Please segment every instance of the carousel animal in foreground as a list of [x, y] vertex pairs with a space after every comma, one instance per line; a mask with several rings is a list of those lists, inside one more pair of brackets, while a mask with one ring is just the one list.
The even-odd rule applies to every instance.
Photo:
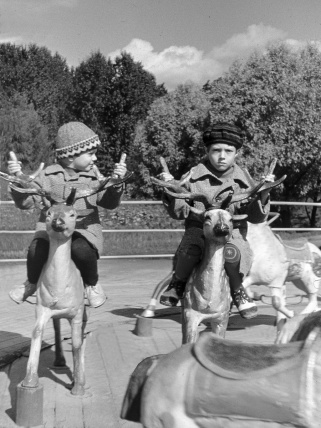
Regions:
[[[273, 183], [262, 183], [245, 192], [228, 197], [224, 202], [211, 201], [203, 194], [187, 192], [185, 188], [152, 178], [153, 182], [165, 188], [170, 195], [176, 198], [202, 201], [205, 207], [205, 211], [201, 212], [192, 207], [193, 212], [202, 218], [205, 241], [205, 249], [203, 258], [193, 271], [187, 284], [185, 295], [182, 301], [182, 321], [183, 343], [196, 341], [198, 334], [198, 326], [203, 320], [210, 319], [213, 332], [224, 337], [229, 317], [230, 297], [228, 279], [225, 273], [223, 252], [225, 244], [231, 235], [233, 226], [233, 220], [240, 220], [229, 214], [226, 210], [231, 204], [246, 198], [255, 196], [258, 191], [274, 187], [283, 181], [285, 177]], [[253, 254], [253, 260], [251, 268], [243, 283], [250, 297], [259, 300], [264, 293], [254, 294], [250, 289], [250, 285], [265, 285], [270, 288], [272, 297], [272, 304], [277, 312], [277, 331], [280, 331], [285, 319], [293, 317], [294, 312], [287, 309], [285, 299], [285, 281], [291, 281], [308, 295], [309, 302], [303, 313], [313, 312], [318, 308], [317, 295], [321, 275], [316, 270], [320, 268], [321, 252], [314, 244], [307, 243], [306, 250], [311, 257], [307, 260], [292, 262], [288, 257], [285, 246], [273, 233], [267, 223], [253, 224], [248, 222], [247, 239]], [[157, 298], [170, 282], [170, 274], [156, 287], [150, 306], [143, 312], [142, 316], [150, 316]]]
[[212, 333], [204, 333], [195, 344], [187, 344], [166, 355], [158, 355], [146, 358], [136, 368], [132, 375], [125, 395], [121, 412], [121, 418], [141, 423], [146, 428], [207, 428], [211, 427], [232, 428], [295, 427], [316, 428], [320, 427], [321, 413], [320, 401], [321, 391], [321, 311], [304, 316], [302, 323], [295, 321], [297, 328], [292, 341], [286, 344], [264, 345], [245, 343], [222, 339]]
[[1, 177], [10, 182], [10, 186], [18, 192], [44, 196], [51, 202], [51, 206], [46, 213], [46, 228], [49, 238], [49, 255], [46, 263], [42, 270], [37, 286], [36, 323], [32, 335], [30, 353], [27, 366], [26, 376], [21, 385], [30, 388], [35, 388], [39, 385], [38, 369], [42, 338], [44, 329], [48, 321], [52, 318], [54, 324], [55, 334], [56, 356], [54, 366], [65, 366], [65, 359], [62, 351], [60, 333], [60, 318], [67, 318], [71, 325], [72, 335], [72, 347], [74, 371], [73, 385], [71, 391], [73, 395], [84, 395], [85, 375], [84, 359], [85, 345], [84, 335], [86, 324], [86, 314], [84, 300], [84, 287], [82, 278], [79, 271], [71, 258], [71, 238], [76, 226], [77, 213], [73, 206], [77, 199], [86, 197], [98, 192], [109, 186], [121, 184], [128, 179], [129, 175], [121, 179], [100, 177], [100, 181], [96, 188], [79, 190], [72, 188], [67, 200], [56, 200], [54, 195], [36, 186], [32, 182], [33, 176], [14, 177], [1, 172]]

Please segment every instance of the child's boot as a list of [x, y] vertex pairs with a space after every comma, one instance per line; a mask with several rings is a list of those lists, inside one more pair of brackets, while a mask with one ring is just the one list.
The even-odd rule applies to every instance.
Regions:
[[99, 307], [104, 304], [107, 299], [107, 296], [106, 296], [102, 287], [98, 282], [95, 286], [87, 285], [85, 285], [86, 289], [87, 297], [89, 304], [89, 306], [95, 308]]
[[242, 284], [242, 276], [240, 272], [240, 265], [241, 255], [240, 251], [236, 245], [229, 243], [225, 245], [224, 253], [225, 261], [225, 270], [229, 279], [231, 294], [232, 299], [240, 314], [242, 318], [249, 319], [256, 317], [258, 311], [257, 307], [255, 303], [246, 293], [244, 288]]
[[165, 291], [161, 296], [160, 298], [160, 302], [162, 305], [169, 306], [174, 307], [172, 306], [177, 306], [179, 300], [183, 298], [186, 284], [186, 281], [183, 281], [177, 278], [174, 273], [171, 281], [169, 285]]
[[256, 317], [257, 315], [258, 310], [256, 305], [254, 301], [247, 294], [242, 284], [239, 289], [235, 291], [236, 290], [231, 290], [231, 294], [233, 301], [233, 302], [237, 308], [242, 318], [249, 319]]
[[20, 304], [27, 300], [27, 298], [31, 296], [35, 293], [37, 289], [37, 285], [35, 284], [30, 283], [27, 279], [22, 285], [16, 286], [11, 290], [9, 292], [9, 297], [15, 302], [19, 304]]

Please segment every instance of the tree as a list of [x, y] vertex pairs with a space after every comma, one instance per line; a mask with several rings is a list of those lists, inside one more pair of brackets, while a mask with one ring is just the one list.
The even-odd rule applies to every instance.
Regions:
[[113, 65], [116, 77], [113, 91], [113, 95], [116, 102], [112, 120], [113, 132], [112, 138], [114, 141], [114, 149], [117, 154], [123, 151], [128, 152], [131, 146], [134, 135], [135, 128], [138, 122], [146, 118], [149, 107], [155, 99], [167, 93], [162, 84], [157, 86], [155, 78], [152, 74], [144, 70], [142, 64], [134, 61], [130, 54], [122, 52], [120, 56], [116, 58]]
[[172, 174], [178, 178], [203, 157], [205, 152], [201, 137], [204, 124], [210, 105], [206, 95], [202, 88], [191, 83], [183, 85], [179, 85], [176, 90], [154, 101], [148, 113], [146, 120], [140, 123], [136, 130], [135, 138], [132, 147], [131, 156], [137, 164], [137, 170], [139, 175], [136, 179], [133, 195], [140, 197], [154, 197], [154, 189], [150, 184], [149, 177], [160, 172], [159, 156], [165, 157]]
[[53, 55], [46, 47], [39, 47], [33, 44], [26, 47], [8, 44], [0, 44], [0, 85], [4, 93], [10, 98], [18, 94], [24, 96], [28, 104], [32, 104], [37, 112], [42, 123], [47, 126], [49, 138], [53, 143], [58, 127], [63, 123], [69, 119], [67, 108], [67, 104], [71, 88], [71, 72], [68, 67], [65, 60], [57, 53]]
[[34, 172], [39, 166], [41, 162], [52, 163], [52, 153], [50, 150], [47, 128], [42, 124], [39, 116], [32, 104], [28, 104], [25, 98], [19, 95], [10, 98], [10, 100], [2, 94], [0, 106], [0, 150], [1, 170], [6, 172], [6, 164], [9, 157], [9, 151], [14, 151], [21, 162], [24, 172]]
[[[74, 71], [74, 91], [72, 99], [72, 110], [74, 118], [83, 122], [98, 134], [102, 142], [102, 147], [99, 154], [99, 167], [106, 175], [114, 162], [119, 160], [121, 152], [129, 153], [135, 127], [138, 122], [146, 117], [148, 109], [153, 100], [164, 93], [163, 85], [157, 86], [153, 76], [144, 70], [141, 64], [134, 61], [129, 54], [123, 53], [112, 62], [109, 58], [108, 61], [100, 52], [92, 53], [87, 60], [82, 62]], [[129, 157], [129, 165], [133, 166]]]
[[313, 45], [295, 52], [283, 44], [269, 47], [264, 54], [255, 53], [245, 62], [236, 62], [223, 77], [203, 87], [212, 102], [208, 121], [233, 120], [244, 130], [245, 138], [243, 157], [250, 171], [258, 178], [272, 159], [276, 157], [278, 162], [275, 172], [279, 176], [287, 173], [287, 178], [282, 189], [278, 190], [278, 198], [285, 200], [295, 200], [307, 198], [317, 201], [321, 198], [317, 185], [320, 181], [319, 165], [321, 160], [320, 144], [321, 119], [320, 112], [321, 90], [321, 77], [320, 72], [321, 54]]

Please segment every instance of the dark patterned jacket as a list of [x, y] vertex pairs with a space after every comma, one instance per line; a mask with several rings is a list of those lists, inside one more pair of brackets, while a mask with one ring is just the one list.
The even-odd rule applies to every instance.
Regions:
[[[86, 238], [97, 250], [99, 255], [103, 247], [103, 240], [102, 229], [99, 217], [98, 206], [111, 210], [116, 208], [120, 205], [121, 197], [123, 193], [123, 186], [118, 187], [109, 187], [105, 190], [91, 196], [79, 199], [75, 202], [74, 206], [78, 215], [77, 220], [76, 231]], [[79, 172], [71, 177], [60, 164], [54, 164], [45, 168], [34, 181], [43, 189], [50, 192], [59, 198], [66, 199], [70, 193], [72, 187], [89, 189], [93, 186], [97, 184], [97, 178], [92, 171], [86, 172]], [[45, 216], [46, 211], [50, 207], [50, 203], [46, 198], [35, 195], [22, 194], [13, 190], [12, 189], [11, 194], [16, 206], [23, 210], [27, 210], [37, 207], [41, 208], [40, 216], [36, 226], [36, 237], [41, 237], [48, 239], [46, 231]]]

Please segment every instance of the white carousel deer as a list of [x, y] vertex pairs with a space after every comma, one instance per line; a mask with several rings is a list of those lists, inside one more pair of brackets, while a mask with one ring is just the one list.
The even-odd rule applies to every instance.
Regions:
[[[179, 184], [165, 182], [152, 178], [154, 183], [165, 188], [168, 193], [175, 198], [201, 201], [205, 207], [203, 213], [191, 207], [194, 213], [199, 215], [203, 222], [203, 228], [205, 240], [205, 250], [203, 258], [193, 271], [187, 283], [185, 296], [182, 302], [183, 310], [182, 328], [183, 336], [183, 343], [196, 341], [198, 334], [198, 326], [204, 319], [211, 319], [212, 331], [224, 337], [228, 322], [230, 303], [229, 285], [224, 266], [223, 248], [231, 235], [233, 226], [233, 217], [225, 210], [229, 205], [255, 195], [258, 191], [267, 190], [280, 184], [285, 177], [273, 183], [260, 183], [249, 190], [234, 195], [219, 204], [215, 199], [209, 200], [206, 195], [189, 192]], [[293, 275], [284, 245], [273, 233], [267, 222], [259, 224], [248, 223], [247, 239], [253, 254], [253, 262], [249, 273], [244, 280], [243, 285], [250, 296], [259, 299], [263, 293], [254, 295], [249, 288], [250, 285], [265, 285], [270, 288], [272, 297], [272, 304], [277, 312], [277, 333], [281, 330], [285, 320], [294, 316], [294, 312], [289, 310], [286, 306], [285, 297], [285, 281], [290, 280], [308, 294], [309, 302], [303, 313], [309, 313], [318, 309], [317, 296], [320, 281], [320, 277], [315, 274], [313, 264], [307, 261], [300, 262], [300, 268], [297, 274]], [[171, 274], [157, 285], [150, 304], [141, 316], [149, 316], [153, 313], [155, 302], [170, 280]], [[321, 252], [315, 245], [307, 243], [316, 263], [321, 261]]]
[[76, 226], [77, 213], [73, 205], [77, 199], [86, 197], [99, 192], [107, 187], [123, 183], [132, 175], [129, 173], [123, 178], [98, 176], [98, 170], [94, 169], [98, 179], [97, 185], [88, 190], [78, 190], [72, 188], [70, 194], [66, 200], [56, 200], [53, 194], [49, 193], [35, 185], [32, 181], [42, 168], [39, 168], [38, 172], [31, 176], [19, 175], [18, 177], [0, 173], [0, 177], [10, 182], [10, 187], [19, 192], [37, 195], [46, 197], [52, 204], [46, 213], [46, 228], [49, 238], [49, 253], [47, 261], [43, 268], [37, 284], [36, 323], [32, 334], [30, 351], [25, 378], [22, 382], [22, 386], [29, 388], [37, 388], [39, 383], [38, 370], [41, 345], [44, 329], [48, 321], [52, 318], [55, 331], [55, 350], [56, 356], [54, 366], [65, 366], [65, 359], [62, 351], [60, 333], [60, 318], [67, 318], [71, 326], [73, 362], [74, 369], [73, 376], [73, 383], [71, 394], [81, 396], [85, 394], [85, 365], [84, 361], [85, 343], [85, 330], [87, 318], [84, 301], [84, 286], [80, 272], [71, 258], [71, 238]]

